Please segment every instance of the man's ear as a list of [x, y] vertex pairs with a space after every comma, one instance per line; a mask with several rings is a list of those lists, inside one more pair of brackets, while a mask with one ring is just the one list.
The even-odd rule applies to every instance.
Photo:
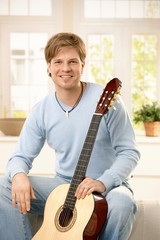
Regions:
[[49, 62], [47, 65], [47, 71], [49, 76], [51, 77], [50, 67], [51, 65]]
[[82, 62], [82, 67], [81, 74], [83, 74], [83, 71], [85, 64], [86, 63]]

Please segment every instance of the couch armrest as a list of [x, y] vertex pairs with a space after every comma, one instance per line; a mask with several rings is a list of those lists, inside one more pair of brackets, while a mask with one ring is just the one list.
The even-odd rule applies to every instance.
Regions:
[[138, 206], [138, 210], [135, 223], [133, 227], [131, 235], [129, 239], [130, 240], [160, 240], [160, 227], [159, 229], [160, 223], [160, 199], [155, 199], [157, 200], [151, 199], [145, 199], [141, 200], [136, 200], [137, 206]]

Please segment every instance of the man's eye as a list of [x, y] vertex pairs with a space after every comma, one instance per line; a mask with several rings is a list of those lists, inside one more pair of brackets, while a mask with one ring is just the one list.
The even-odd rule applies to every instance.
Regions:
[[76, 64], [78, 62], [76, 60], [72, 60], [71, 62], [72, 64]]
[[56, 61], [53, 63], [57, 64], [62, 63], [60, 61]]

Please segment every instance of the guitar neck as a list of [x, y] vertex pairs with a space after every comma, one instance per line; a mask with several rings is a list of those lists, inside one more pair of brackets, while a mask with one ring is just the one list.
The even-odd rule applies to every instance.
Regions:
[[115, 96], [119, 93], [121, 86], [121, 82], [118, 78], [114, 78], [108, 83], [107, 84], [99, 100], [94, 114], [93, 114], [86, 138], [81, 152], [78, 163], [73, 176], [68, 193], [65, 200], [64, 207], [73, 210], [75, 205], [76, 201], [75, 193], [78, 186], [83, 180], [85, 178], [88, 165], [92, 151], [100, 123], [103, 115], [107, 112], [112, 105], [115, 99]]
[[86, 176], [86, 172], [90, 158], [95, 141], [99, 126], [100, 123], [103, 115], [94, 113], [90, 124], [86, 138], [80, 155], [77, 166], [74, 173], [70, 186], [67, 196], [65, 201], [64, 206], [66, 208], [74, 209], [75, 203], [76, 202], [75, 193], [78, 186], [85, 177]]

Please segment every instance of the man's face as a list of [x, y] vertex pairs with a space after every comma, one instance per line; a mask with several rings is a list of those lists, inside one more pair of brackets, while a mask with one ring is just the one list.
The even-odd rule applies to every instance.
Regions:
[[51, 76], [56, 88], [63, 88], [68, 89], [73, 87], [79, 83], [83, 71], [84, 65], [84, 63], [82, 63], [78, 54], [75, 48], [71, 47], [62, 47], [59, 51], [57, 55], [53, 58], [52, 59], [50, 63], [48, 63], [48, 70], [50, 74], [51, 72]]

